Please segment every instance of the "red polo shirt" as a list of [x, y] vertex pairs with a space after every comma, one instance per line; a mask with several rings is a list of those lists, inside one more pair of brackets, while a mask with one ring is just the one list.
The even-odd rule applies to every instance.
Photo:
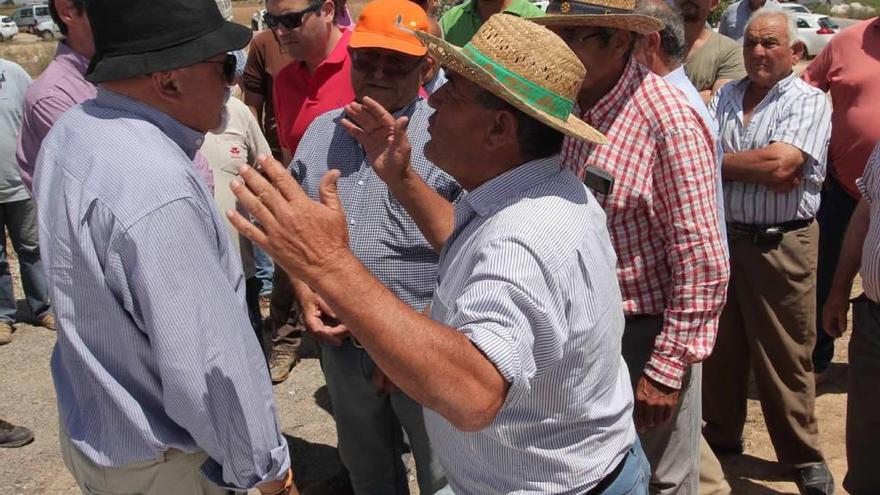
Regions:
[[829, 173], [835, 177], [852, 198], [862, 197], [855, 183], [856, 179], [862, 176], [868, 159], [880, 137], [880, 124], [877, 119], [880, 112], [880, 63], [876, 53], [880, 48], [880, 19], [874, 18], [849, 27], [837, 34], [803, 72], [802, 77], [808, 83], [825, 91], [830, 91], [833, 106], [832, 127], [828, 157]]
[[303, 61], [294, 61], [277, 73], [273, 86], [274, 105], [280, 144], [295, 154], [298, 145], [308, 127], [315, 118], [328, 111], [342, 107], [354, 100], [354, 94], [351, 84], [351, 63], [347, 48], [351, 34], [350, 30], [344, 29], [341, 37], [327, 59], [320, 64], [313, 73], [309, 73]]

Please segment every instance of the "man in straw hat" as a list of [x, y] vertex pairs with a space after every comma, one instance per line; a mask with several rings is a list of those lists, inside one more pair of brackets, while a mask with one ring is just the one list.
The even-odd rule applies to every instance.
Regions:
[[603, 135], [570, 114], [585, 70], [563, 41], [544, 28], [515, 16], [501, 14], [491, 17], [462, 50], [428, 34], [416, 32], [449, 70], [449, 82], [431, 96], [430, 140], [425, 146], [425, 156], [457, 179], [469, 193], [453, 205], [437, 194], [414, 172], [406, 118], [392, 116], [370, 99], [346, 108], [350, 131], [369, 151], [375, 171], [384, 178], [396, 201], [388, 207], [404, 206], [426, 235], [443, 252], [429, 319], [397, 299], [349, 252], [347, 220], [335, 185], [340, 173], [332, 170], [321, 182], [320, 203], [311, 201], [280, 165], [266, 158], [262, 166], [271, 183], [248, 167], [241, 169], [245, 184], [234, 184], [234, 192], [262, 223], [260, 229], [235, 212], [229, 212], [238, 229], [268, 249], [283, 267], [307, 283], [329, 304], [391, 382], [426, 407], [425, 420], [432, 444], [457, 495], [525, 493], [560, 494], [646, 494], [649, 469], [632, 424], [632, 395], [619, 347], [624, 321], [614, 269], [615, 261], [602, 210], [578, 178], [558, 162], [564, 135], [603, 143]]
[[[294, 278], [291, 286], [302, 307], [305, 328], [321, 342], [322, 368], [333, 405], [341, 460], [348, 469], [354, 492], [359, 495], [407, 494], [406, 468], [401, 460], [404, 430], [415, 460], [420, 494], [448, 493], [446, 477], [429, 443], [421, 405], [401, 391], [382, 386], [378, 395], [374, 382], [381, 381], [370, 354], [334, 320], [333, 304], [328, 305], [307, 283]], [[395, 202], [372, 159], [370, 148], [362, 148], [358, 141], [346, 132], [346, 112], [340, 108], [320, 115], [308, 127], [288, 169], [311, 198], [318, 199], [320, 179], [331, 169], [344, 173], [338, 184], [340, 201], [345, 205], [349, 227], [349, 249], [386, 288], [415, 310], [422, 311], [429, 304], [437, 274], [438, 254], [408, 214]], [[398, 29], [397, 20], [412, 30], [429, 31], [428, 16], [422, 8], [410, 0], [374, 0], [364, 7], [347, 44], [351, 61], [351, 85], [358, 100], [372, 99], [386, 111], [410, 121], [409, 137], [419, 148], [412, 154], [412, 169], [449, 203], [461, 194], [457, 182], [425, 158], [421, 149], [429, 138], [427, 130], [431, 109], [419, 93], [429, 69], [426, 47], [414, 34]]]
[[207, 131], [219, 126], [228, 85], [234, 80], [235, 57], [226, 53], [245, 47], [251, 36], [249, 29], [223, 20], [213, 0], [90, 0], [86, 5], [97, 49], [85, 77], [99, 86], [97, 97], [71, 109], [55, 123], [42, 145], [34, 183], [50, 293], [58, 315], [58, 339], [51, 363], [58, 398], [62, 457], [84, 493], [215, 494], [257, 487], [263, 494], [294, 493], [287, 443], [282, 436], [265, 361], [247, 317], [241, 264], [211, 196], [193, 161]]
[[623, 295], [626, 326], [623, 337], [623, 350], [635, 393], [635, 422], [652, 467], [652, 493], [697, 494], [698, 481], [701, 369], [693, 366], [706, 358], [712, 349], [727, 284], [729, 268], [719, 227], [716, 192], [716, 150], [710, 131], [682, 93], [635, 60], [633, 53], [639, 37], [662, 29], [663, 23], [654, 17], [636, 12], [633, 0], [552, 1], [547, 16], [532, 21], [548, 26], [563, 38], [587, 68], [587, 76], [576, 98], [582, 119], [610, 137], [608, 147], [570, 139], [564, 144], [562, 163], [580, 174], [595, 167], [613, 176], [615, 183], [603, 185], [597, 197], [608, 215], [608, 224], [618, 258], [618, 277]]

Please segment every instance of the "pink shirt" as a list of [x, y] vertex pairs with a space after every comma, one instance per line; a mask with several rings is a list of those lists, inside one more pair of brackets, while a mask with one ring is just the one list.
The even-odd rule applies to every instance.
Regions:
[[23, 183], [30, 193], [32, 190], [32, 182], [37, 155], [43, 140], [56, 120], [70, 108], [88, 99], [94, 98], [97, 90], [95, 86], [83, 78], [90, 60], [72, 49], [66, 42], [62, 41], [58, 45], [54, 59], [40, 76], [29, 88], [25, 97], [22, 125], [16, 155]]
[[829, 173], [836, 178], [854, 199], [861, 196], [855, 182], [863, 173], [866, 164], [880, 136], [880, 62], [876, 55], [880, 47], [880, 19], [874, 18], [849, 27], [835, 36], [826, 47], [807, 67], [802, 76], [807, 83], [826, 91], [830, 90], [833, 104], [831, 141], [828, 155]]

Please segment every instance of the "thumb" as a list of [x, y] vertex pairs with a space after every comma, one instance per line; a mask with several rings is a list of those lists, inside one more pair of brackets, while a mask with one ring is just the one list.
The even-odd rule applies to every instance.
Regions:
[[344, 210], [339, 197], [337, 183], [338, 180], [341, 175], [340, 171], [335, 169], [331, 169], [322, 177], [319, 188], [319, 192], [320, 202], [327, 207], [344, 214]]

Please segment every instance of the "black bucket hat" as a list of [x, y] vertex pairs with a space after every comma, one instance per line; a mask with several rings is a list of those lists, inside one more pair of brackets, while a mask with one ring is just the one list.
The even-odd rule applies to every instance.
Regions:
[[249, 43], [252, 33], [247, 27], [224, 20], [214, 0], [89, 0], [86, 4], [86, 12], [90, 22], [96, 50], [85, 76], [88, 81], [98, 83], [124, 79], [152, 73], [173, 70], [199, 63], [219, 54], [241, 49]]

